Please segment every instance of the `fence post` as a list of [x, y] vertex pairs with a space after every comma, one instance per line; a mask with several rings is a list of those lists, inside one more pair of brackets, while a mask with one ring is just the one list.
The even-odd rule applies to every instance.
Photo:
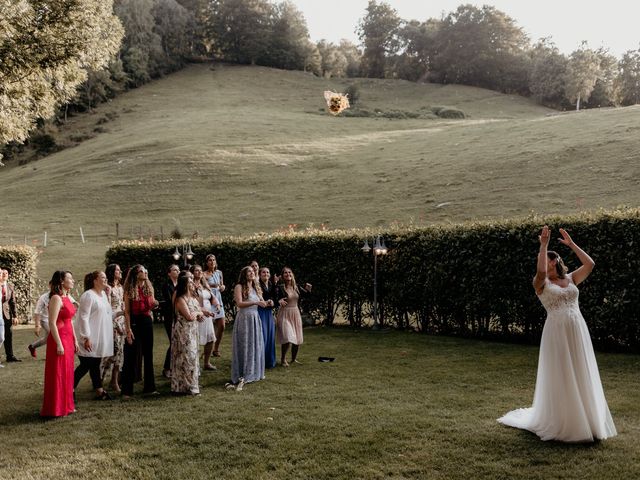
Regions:
[[44, 237], [43, 246], [46, 247], [47, 247], [47, 231], [44, 232]]
[[119, 224], [117, 221], [115, 225], [116, 227], [116, 241], [119, 241]]
[[80, 227], [80, 232], [82, 243], [85, 244], [85, 238], [84, 236], [82, 227]]

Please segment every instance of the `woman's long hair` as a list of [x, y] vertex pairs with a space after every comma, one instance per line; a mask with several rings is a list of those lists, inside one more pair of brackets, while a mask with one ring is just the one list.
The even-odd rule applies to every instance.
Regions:
[[252, 267], [246, 265], [241, 271], [239, 275], [238, 282], [242, 287], [242, 299], [245, 300], [247, 299], [249, 295], [250, 287], [253, 287], [256, 292], [258, 296], [262, 298], [262, 291], [259, 285], [258, 279], [254, 277], [253, 281], [248, 280], [248, 275], [249, 271], [253, 271]]
[[189, 280], [192, 278], [188, 275], [183, 275], [178, 278], [175, 294], [175, 302], [179, 298], [186, 295], [189, 291]]
[[191, 265], [190, 269], [189, 270], [192, 275], [194, 275], [194, 281], [196, 289], [203, 288], [210, 289], [210, 288], [204, 276], [204, 273], [201, 274], [200, 278], [196, 283], [195, 276], [195, 270], [200, 267], [201, 272], [205, 272], [202, 266], [196, 263], [196, 264]]
[[549, 260], [557, 260], [556, 265], [556, 272], [559, 278], [564, 279], [568, 271], [568, 267], [564, 263], [562, 259], [558, 253], [549, 249], [547, 252], [547, 256]]
[[115, 283], [116, 281], [115, 276], [115, 272], [119, 265], [114, 263], [108, 265], [105, 271], [105, 273], [107, 277], [108, 283], [111, 287], [116, 287]]
[[[206, 267], [206, 271], [212, 272], [212, 273], [216, 271], [218, 268], [216, 256], [213, 254], [209, 254], [205, 257], [205, 261], [204, 264]], [[209, 270], [209, 268], [208, 263], [211, 258], [214, 260], [215, 264], [215, 268], [213, 271]]]
[[294, 291], [299, 292], [296, 282], [295, 277], [291, 268], [286, 266], [282, 269], [281, 275], [283, 286], [286, 287], [287, 285], [285, 280], [284, 279], [284, 274], [285, 270], [289, 270], [291, 273], [291, 287], [292, 287]]
[[[138, 300], [137, 275], [144, 267], [140, 263], [130, 268], [127, 274], [124, 284], [124, 295], [133, 300]], [[142, 291], [145, 296], [154, 296], [154, 289], [148, 278], [146, 278], [142, 286]]]
[[63, 283], [66, 275], [72, 273], [69, 271], [58, 270], [54, 272], [50, 282], [50, 289], [49, 298], [51, 299], [54, 295], [58, 295], [62, 296], [64, 292]]

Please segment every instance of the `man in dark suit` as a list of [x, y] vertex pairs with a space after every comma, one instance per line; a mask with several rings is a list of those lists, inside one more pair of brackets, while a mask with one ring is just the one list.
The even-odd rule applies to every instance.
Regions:
[[0, 273], [1, 274], [0, 283], [0, 293], [2, 297], [2, 310], [4, 322], [5, 339], [4, 344], [7, 362], [20, 362], [21, 360], [16, 357], [13, 352], [12, 335], [12, 326], [17, 324], [16, 310], [13, 284], [8, 283], [9, 273], [8, 269], [3, 268]]

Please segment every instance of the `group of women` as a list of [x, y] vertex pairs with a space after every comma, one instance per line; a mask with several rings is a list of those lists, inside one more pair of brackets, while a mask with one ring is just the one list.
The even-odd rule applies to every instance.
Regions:
[[[160, 306], [144, 265], [135, 265], [129, 269], [123, 284], [121, 267], [112, 263], [105, 271], [90, 272], [84, 279], [84, 291], [77, 304], [69, 294], [74, 286], [73, 275], [67, 271], [56, 271], [51, 279], [48, 300], [49, 333], [47, 337], [44, 394], [41, 417], [59, 417], [75, 412], [75, 389], [82, 378], [89, 372], [96, 399], [107, 400], [112, 397], [102, 385], [109, 374], [111, 393], [121, 393], [123, 401], [132, 398], [135, 382], [144, 378], [143, 394], [157, 395], [153, 362], [153, 310]], [[288, 367], [287, 354], [291, 348], [291, 362], [297, 362], [298, 347], [303, 341], [301, 317], [297, 299], [312, 288], [310, 283], [298, 288], [292, 270], [285, 266], [281, 276], [271, 277], [268, 267], [259, 268], [257, 261], [241, 270], [233, 295], [237, 309], [232, 338], [231, 381], [224, 386], [229, 389], [243, 390], [244, 384], [264, 379], [265, 370], [276, 366], [276, 340], [281, 346], [281, 365]], [[204, 268], [197, 264], [182, 270], [176, 265], [169, 266], [167, 283], [162, 288], [164, 321], [170, 341], [162, 374], [171, 380], [171, 393], [178, 395], [199, 395], [199, 346], [203, 346], [204, 370], [216, 370], [210, 359], [220, 356], [219, 350], [225, 326], [225, 317], [221, 294], [225, 289], [224, 280], [214, 255], [207, 255]], [[79, 364], [74, 372], [74, 352], [78, 354]], [[277, 320], [272, 311], [278, 306]]]

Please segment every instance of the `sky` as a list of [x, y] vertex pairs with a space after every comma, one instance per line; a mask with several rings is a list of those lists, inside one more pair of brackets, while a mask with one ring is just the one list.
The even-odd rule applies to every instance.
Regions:
[[[491, 5], [511, 16], [529, 37], [532, 43], [543, 37], [551, 37], [562, 53], [569, 54], [580, 46], [581, 41], [586, 40], [591, 48], [608, 47], [612, 54], [620, 58], [625, 51], [640, 49], [640, 0], [608, 0], [595, 3], [582, 0], [490, 0], [483, 2], [456, 0], [385, 0], [402, 19], [423, 21], [429, 18], [440, 18], [442, 13], [449, 13], [462, 4], [469, 3], [479, 7], [484, 4]], [[343, 38], [359, 44], [355, 30], [359, 21], [364, 15], [369, 0], [291, 0], [305, 16], [312, 42], [322, 39], [337, 43]]]

